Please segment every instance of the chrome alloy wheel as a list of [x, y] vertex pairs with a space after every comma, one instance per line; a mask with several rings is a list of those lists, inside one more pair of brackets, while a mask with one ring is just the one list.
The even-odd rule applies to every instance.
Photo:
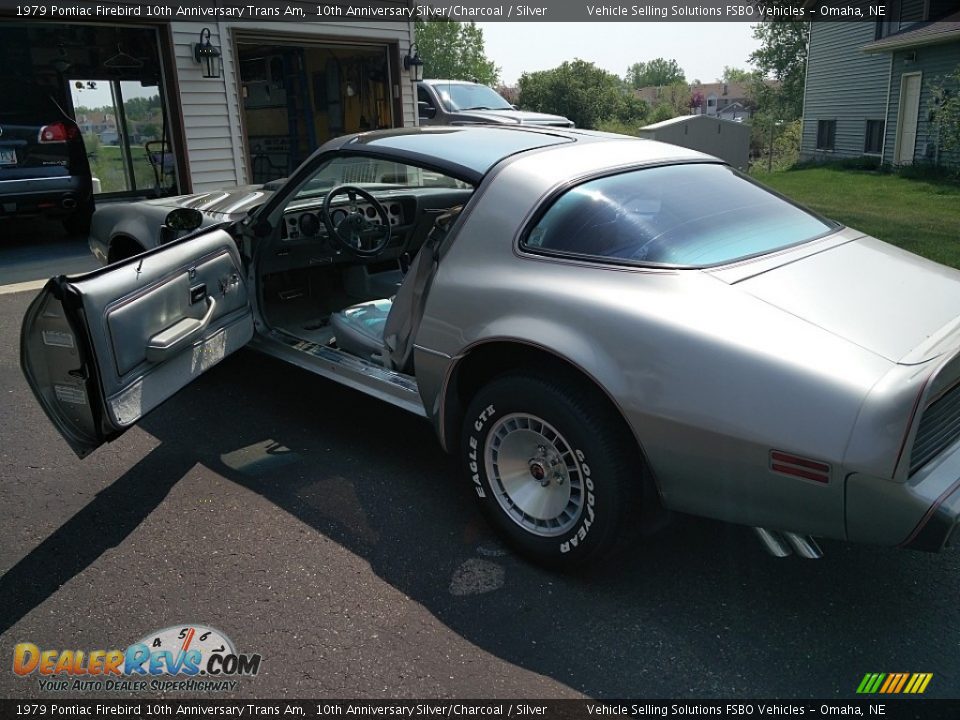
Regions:
[[552, 537], [564, 534], [574, 527], [583, 510], [584, 492], [580, 466], [571, 447], [558, 431], [539, 417], [525, 413], [514, 413], [505, 416], [494, 424], [487, 435], [484, 451], [485, 470], [497, 501], [510, 518], [527, 531], [543, 537]]

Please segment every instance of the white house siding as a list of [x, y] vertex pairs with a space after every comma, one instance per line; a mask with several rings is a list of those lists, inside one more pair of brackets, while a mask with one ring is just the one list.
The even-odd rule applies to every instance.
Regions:
[[240, 140], [240, 132], [231, 125], [228, 111], [226, 82], [233, 82], [232, 64], [224, 63], [223, 77], [216, 79], [203, 79], [201, 66], [194, 59], [193, 50], [203, 26], [211, 30], [211, 43], [223, 49], [225, 44], [216, 24], [205, 25], [189, 22], [171, 22], [180, 104], [190, 176], [194, 190], [203, 190], [239, 184], [244, 176], [233, 149]]
[[[823, 22], [811, 24], [811, 31], [804, 104], [803, 133], [800, 155], [804, 159], [825, 159], [863, 156], [865, 144], [866, 121], [870, 119], [883, 120], [886, 116], [886, 100], [890, 69], [890, 57], [884, 54], [865, 54], [861, 49], [875, 39], [875, 22]], [[819, 120], [836, 120], [835, 144], [833, 152], [816, 151], [817, 125]]]
[[[960, 66], [960, 41], [951, 43], [913, 48], [892, 53], [893, 67], [889, 109], [887, 118], [884, 154], [884, 162], [893, 164], [895, 160], [896, 134], [900, 102], [901, 80], [903, 74], [918, 72], [922, 73], [920, 101], [914, 159], [918, 163], [935, 163], [957, 165], [960, 161], [960, 152], [949, 153], [937, 148], [937, 128], [930, 116], [932, 105], [932, 88]], [[886, 53], [884, 57], [890, 57], [891, 53]]]
[[[308, 37], [319, 39], [353, 38], [376, 43], [398, 43], [400, 59], [407, 54], [413, 39], [412, 23], [386, 22], [318, 22], [314, 23], [272, 22], [259, 23], [243, 22], [223, 22], [206, 25], [194, 22], [173, 22], [172, 26], [177, 72], [190, 177], [194, 191], [205, 191], [249, 182], [247, 155], [241, 124], [241, 109], [233, 50], [234, 33], [265, 35], [280, 38]], [[222, 49], [222, 77], [217, 79], [203, 79], [200, 65], [193, 59], [193, 48], [198, 40], [200, 29], [206, 26], [211, 30], [211, 42]], [[415, 94], [408, 75], [401, 68], [399, 85], [403, 110], [402, 125], [416, 125]]]

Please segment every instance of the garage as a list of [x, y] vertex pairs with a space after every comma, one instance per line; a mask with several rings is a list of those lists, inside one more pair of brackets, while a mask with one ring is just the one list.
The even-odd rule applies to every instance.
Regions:
[[0, 66], [3, 79], [20, 78], [41, 89], [77, 121], [88, 155], [95, 194], [102, 199], [176, 194], [183, 185], [181, 175], [184, 165], [182, 137], [171, 119], [180, 100], [174, 86], [170, 34], [159, 25], [109, 25], [65, 23], [26, 24], [0, 21]]
[[393, 127], [395, 123], [391, 97], [391, 72], [389, 47], [382, 44], [333, 44], [314, 41], [309, 38], [290, 38], [283, 42], [260, 39], [256, 35], [237, 34], [236, 43], [243, 112], [242, 116], [252, 182], [259, 183], [287, 176], [318, 146], [330, 138], [346, 133]]
[[[178, 21], [106, 24], [94, 22], [19, 22], [0, 12], [0, 73], [12, 74], [48, 89], [77, 122], [92, 153], [91, 170], [100, 199], [146, 197], [213, 190], [285, 177], [324, 141], [343, 133], [416, 124], [414, 87], [402, 61], [413, 43], [413, 22], [342, 21], [338, 22]], [[209, 48], [217, 56], [212, 68], [198, 60], [197, 46]]]

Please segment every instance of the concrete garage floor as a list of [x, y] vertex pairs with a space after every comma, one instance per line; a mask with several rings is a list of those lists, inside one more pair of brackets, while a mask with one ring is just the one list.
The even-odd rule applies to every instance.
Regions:
[[46, 279], [57, 274], [71, 274], [83, 272], [96, 268], [98, 264], [90, 253], [86, 238], [67, 235], [59, 222], [38, 218], [29, 219], [0, 220], [0, 292], [18, 291], [20, 284]]
[[[231, 637], [239, 651], [263, 655], [262, 671], [222, 697], [434, 698], [699, 697], [850, 698], [866, 672], [933, 672], [928, 698], [960, 695], [960, 558], [957, 553], [936, 556], [825, 541], [823, 561], [767, 558], [748, 529], [682, 517], [611, 568], [583, 577], [563, 577], [534, 568], [502, 549], [477, 511], [452, 461], [441, 452], [426, 422], [249, 350], [228, 359], [116, 441], [79, 462], [51, 427], [22, 379], [18, 365], [18, 325], [34, 291], [0, 295], [0, 622], [0, 660], [9, 666], [15, 643], [32, 642], [44, 649], [122, 649], [156, 629], [191, 623], [213, 626]], [[0, 673], [0, 698], [53, 697], [38, 690], [37, 677], [18, 678], [8, 670]]]

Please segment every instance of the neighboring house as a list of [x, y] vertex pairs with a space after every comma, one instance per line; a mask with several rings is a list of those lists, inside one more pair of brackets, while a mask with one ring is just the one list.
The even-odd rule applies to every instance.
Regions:
[[[0, 72], [21, 77], [49, 90], [69, 112], [75, 106], [113, 103], [115, 112], [129, 98], [158, 94], [163, 111], [149, 124], [168, 140], [164, 154], [171, 156], [174, 172], [169, 192], [206, 191], [286, 176], [317, 147], [334, 136], [361, 130], [417, 124], [415, 87], [404, 63], [414, 41], [414, 22], [342, 17], [322, 21], [277, 22], [246, 16], [242, 19], [209, 17], [202, 8], [195, 14], [199, 20], [152, 21], [144, 16], [88, 22], [53, 21], [33, 23], [17, 17], [12, 6], [0, 9]], [[144, 135], [135, 120], [117, 112], [112, 126], [97, 113], [80, 123], [85, 131], [126, 146], [126, 155], [133, 163], [145, 163]], [[139, 172], [125, 172], [124, 187], [109, 189], [114, 195], [135, 197], [155, 192], [153, 177], [144, 185]], [[220, 53], [211, 73], [196, 58], [196, 46], [207, 42]], [[316, 6], [303, 0], [294, 0], [286, 6], [304, 9], [305, 18], [316, 15]], [[77, 82], [88, 88], [92, 81], [99, 92], [76, 94]], [[408, 0], [381, 0], [380, 5], [406, 7]], [[105, 0], [97, 6], [128, 5], [120, 0]]]
[[721, 117], [732, 120], [737, 119], [749, 119], [750, 113], [748, 109], [750, 101], [750, 96], [747, 86], [736, 83], [715, 82], [717, 83], [700, 83], [691, 86], [691, 92], [699, 92], [703, 98], [701, 106], [696, 109], [697, 113], [711, 117]]
[[868, 156], [891, 165], [906, 165], [918, 162], [960, 165], [960, 154], [943, 151], [937, 126], [932, 117], [932, 88], [960, 65], [960, 13], [955, 0], [904, 0], [893, 8], [893, 16], [877, 22], [811, 22], [804, 105], [801, 159], [825, 160]]
[[97, 112], [77, 114], [76, 119], [79, 128], [82, 133], [86, 135], [98, 135], [104, 132], [111, 132], [116, 133], [116, 122], [113, 116], [105, 113]]
[[[683, 103], [692, 102], [694, 98], [699, 98], [700, 105], [690, 107], [690, 114], [697, 114], [737, 121], [747, 121], [751, 117], [753, 104], [748, 86], [737, 83], [702, 83], [696, 82], [685, 87]], [[634, 91], [635, 95], [653, 107], [663, 103], [674, 105], [675, 96], [678, 90], [678, 86], [648, 86]]]
[[658, 86], [649, 86], [634, 90], [635, 96], [644, 101], [652, 108], [662, 104], [672, 107], [688, 107], [692, 97], [691, 87], [682, 83], [672, 85]]
[[716, 115], [719, 119], [729, 120], [736, 122], [743, 122], [749, 120], [751, 115], [750, 108], [745, 106], [739, 102], [733, 102], [718, 111]]

